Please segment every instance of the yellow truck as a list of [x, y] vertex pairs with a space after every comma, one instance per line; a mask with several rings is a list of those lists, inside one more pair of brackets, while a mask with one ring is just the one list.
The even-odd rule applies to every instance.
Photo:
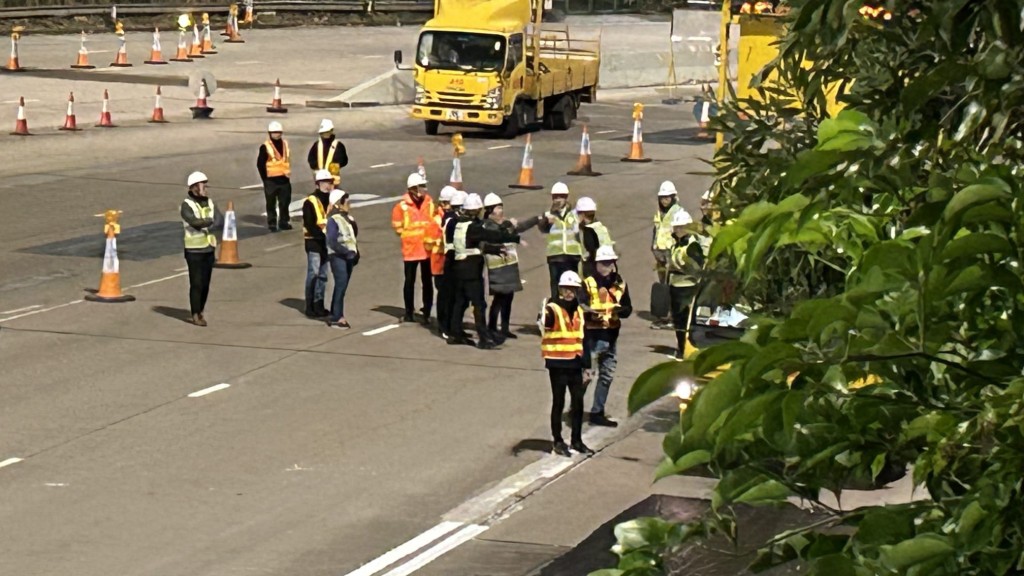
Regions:
[[[436, 135], [440, 125], [483, 128], [500, 131], [505, 137], [512, 137], [538, 122], [548, 129], [566, 130], [571, 126], [581, 102], [595, 102], [600, 64], [600, 40], [584, 40], [571, 37], [567, 28], [559, 30], [542, 29], [543, 2], [539, 0], [462, 0], [435, 0], [435, 16], [422, 27], [413, 66], [415, 90], [411, 116], [423, 120], [427, 135]], [[401, 67], [402, 53], [395, 50], [395, 65]]]

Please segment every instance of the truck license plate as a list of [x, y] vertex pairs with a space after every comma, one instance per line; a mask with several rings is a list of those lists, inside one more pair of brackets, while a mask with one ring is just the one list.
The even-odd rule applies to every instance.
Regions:
[[457, 110], [451, 110], [447, 112], [447, 120], [462, 120], [462, 112]]

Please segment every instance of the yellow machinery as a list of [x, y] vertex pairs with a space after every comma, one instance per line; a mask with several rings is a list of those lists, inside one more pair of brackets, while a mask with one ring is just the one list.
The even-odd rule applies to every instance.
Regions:
[[[600, 41], [573, 39], [567, 30], [541, 30], [543, 2], [527, 0], [435, 0], [435, 15], [421, 30], [414, 64], [415, 98], [410, 115], [424, 121], [427, 135], [435, 135], [442, 124], [496, 129], [511, 138], [532, 124], [543, 122], [545, 128], [565, 130], [571, 126], [581, 102], [595, 102], [600, 62]], [[401, 51], [395, 51], [396, 66], [401, 63]]]

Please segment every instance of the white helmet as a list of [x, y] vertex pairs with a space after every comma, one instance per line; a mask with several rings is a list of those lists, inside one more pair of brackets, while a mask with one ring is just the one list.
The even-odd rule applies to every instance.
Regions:
[[283, 132], [283, 127], [281, 123], [277, 121], [271, 121], [268, 126], [268, 132], [272, 133], [277, 132]]
[[407, 177], [407, 188], [412, 188], [426, 185], [427, 181], [422, 175], [417, 172], [414, 172]]
[[197, 171], [190, 174], [187, 179], [187, 185], [190, 187], [197, 183], [204, 182], [208, 182], [208, 177], [202, 172]]
[[452, 196], [450, 203], [453, 207], [460, 207], [464, 205], [469, 195], [466, 192], [456, 189]]
[[465, 201], [463, 205], [463, 209], [469, 211], [479, 210], [479, 209], [483, 208], [483, 203], [479, 195], [474, 193], [472, 193], [467, 196]]
[[577, 288], [581, 287], [582, 282], [579, 276], [576, 272], [570, 270], [565, 272], [560, 276], [558, 285], [561, 287], [575, 287]]
[[318, 133], [322, 133], [329, 132], [334, 130], [334, 125], [332, 121], [328, 119], [323, 119], [320, 124], [318, 131]]
[[575, 212], [594, 212], [597, 210], [597, 206], [594, 200], [588, 197], [582, 197], [576, 202]]
[[561, 182], [557, 182], [552, 186], [551, 193], [552, 196], [559, 195], [568, 195], [569, 191], [568, 187], [565, 183]]
[[490, 207], [499, 205], [503, 204], [501, 198], [495, 193], [491, 192], [486, 195], [483, 202], [484, 207]]
[[329, 199], [329, 204], [333, 205], [347, 196], [347, 193], [344, 191], [339, 189], [335, 189], [330, 192]]
[[450, 203], [454, 195], [458, 190], [448, 184], [441, 189], [438, 199], [441, 202], [448, 202]]
[[618, 257], [612, 246], [604, 245], [605, 246], [600, 246], [596, 252], [595, 259], [596, 262], [616, 261]]
[[693, 220], [690, 214], [686, 210], [681, 208], [678, 212], [675, 213], [672, 219], [671, 225], [674, 227], [679, 226], [686, 226], [692, 224]]
[[315, 172], [314, 179], [315, 182], [328, 181], [332, 181], [333, 183], [334, 178], [332, 174], [327, 170], [318, 170]]
[[658, 193], [658, 197], [676, 196], [678, 192], [673, 182], [669, 181], [664, 181], [660, 186]]

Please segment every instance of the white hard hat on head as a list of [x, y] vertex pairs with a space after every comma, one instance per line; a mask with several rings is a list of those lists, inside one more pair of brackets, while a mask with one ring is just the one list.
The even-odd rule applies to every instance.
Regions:
[[495, 193], [491, 192], [485, 196], [484, 201], [484, 207], [490, 207], [499, 205], [503, 204], [501, 198]]
[[452, 206], [456, 206], [460, 207], [464, 205], [469, 195], [466, 192], [456, 189], [453, 194], [450, 202]]
[[451, 202], [454, 196], [457, 191], [457, 189], [449, 185], [445, 185], [441, 190], [438, 197], [439, 201], [444, 202]]
[[677, 196], [677, 190], [673, 182], [669, 181], [664, 181], [660, 186], [658, 193], [659, 197], [673, 196]]
[[422, 175], [417, 172], [414, 172], [407, 177], [407, 188], [412, 188], [426, 185], [427, 181]]
[[551, 193], [552, 196], [557, 195], [568, 195], [569, 191], [568, 187], [565, 183], [561, 182], [557, 182], [552, 186]]
[[472, 193], [467, 195], [466, 199], [463, 205], [463, 209], [469, 211], [478, 210], [483, 208], [483, 204], [482, 200], [478, 194]]
[[330, 192], [329, 199], [329, 203], [333, 205], [334, 204], [342, 200], [348, 194], [344, 191], [339, 189], [335, 189]]
[[692, 216], [684, 209], [680, 209], [679, 211], [674, 214], [672, 220], [671, 224], [673, 227], [680, 226], [686, 226], [692, 224], [693, 222]]
[[576, 212], [595, 212], [597, 208], [596, 202], [592, 199], [588, 197], [581, 197], [577, 202], [575, 208]]
[[575, 287], [577, 288], [581, 287], [582, 282], [578, 274], [573, 271], [567, 271], [562, 273], [559, 279], [558, 287]]
[[272, 133], [277, 132], [283, 132], [283, 127], [281, 123], [277, 121], [271, 121], [268, 126], [268, 132]]
[[190, 187], [198, 183], [203, 182], [207, 182], [208, 178], [203, 172], [195, 171], [188, 176], [187, 181], [187, 185]]
[[600, 246], [596, 252], [595, 259], [596, 262], [616, 261], [619, 258], [612, 247], [613, 246], [603, 245], [605, 246]]
[[318, 170], [315, 172], [314, 179], [315, 182], [328, 181], [332, 181], [333, 183], [334, 178], [332, 174], [327, 170]]
[[334, 129], [334, 125], [332, 121], [328, 119], [323, 119], [320, 124], [318, 131], [318, 133], [323, 133], [335, 130]]

